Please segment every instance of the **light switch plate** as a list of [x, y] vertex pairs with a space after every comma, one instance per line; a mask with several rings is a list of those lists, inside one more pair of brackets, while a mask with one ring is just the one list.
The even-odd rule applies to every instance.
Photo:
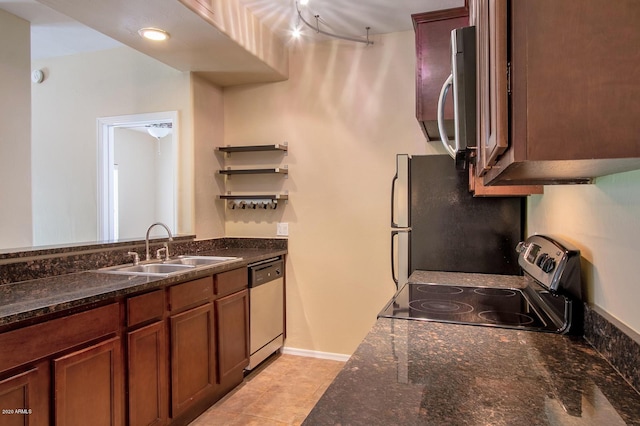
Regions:
[[277, 230], [276, 232], [277, 236], [288, 236], [288, 223], [277, 223]]

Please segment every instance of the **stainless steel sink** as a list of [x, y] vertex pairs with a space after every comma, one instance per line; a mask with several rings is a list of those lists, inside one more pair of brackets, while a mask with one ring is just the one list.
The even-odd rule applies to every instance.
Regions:
[[155, 264], [144, 264], [117, 268], [116, 270], [120, 272], [133, 272], [137, 273], [160, 274], [164, 274], [176, 272], [182, 272], [186, 269], [191, 269], [195, 268], [191, 265], [175, 264], [171, 264], [157, 263]]
[[98, 269], [97, 272], [104, 273], [130, 275], [155, 276], [160, 276], [164, 277], [205, 268], [210, 266], [234, 261], [242, 258], [236, 257], [206, 256], [190, 256], [186, 255], [177, 257], [166, 261], [160, 261], [149, 263], [142, 263], [138, 265], [127, 264]]

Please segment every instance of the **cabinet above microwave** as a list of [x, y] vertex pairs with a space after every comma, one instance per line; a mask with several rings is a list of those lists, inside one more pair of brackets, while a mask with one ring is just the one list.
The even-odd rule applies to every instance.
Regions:
[[596, 177], [640, 168], [640, 48], [640, 3], [636, 0], [564, 0], [478, 0], [472, 3], [471, 23], [477, 26], [478, 84], [478, 148], [477, 172], [487, 185], [588, 183]]

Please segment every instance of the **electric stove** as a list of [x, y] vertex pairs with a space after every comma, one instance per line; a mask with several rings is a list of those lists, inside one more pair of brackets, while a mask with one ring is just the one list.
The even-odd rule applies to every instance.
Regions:
[[516, 250], [519, 254], [518, 261], [523, 271], [530, 279], [522, 279], [527, 285], [522, 288], [507, 288], [455, 285], [432, 283], [406, 283], [380, 313], [378, 317], [431, 321], [471, 325], [487, 326], [559, 333], [580, 332], [582, 324], [580, 266], [580, 258], [579, 251], [570, 248], [556, 240], [545, 236], [536, 235], [518, 244]]

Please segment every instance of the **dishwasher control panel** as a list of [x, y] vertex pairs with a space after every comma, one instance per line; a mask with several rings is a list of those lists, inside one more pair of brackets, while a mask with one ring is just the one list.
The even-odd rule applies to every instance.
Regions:
[[249, 287], [255, 287], [266, 283], [282, 277], [284, 272], [283, 269], [283, 262], [281, 258], [277, 258], [254, 264], [249, 266]]

